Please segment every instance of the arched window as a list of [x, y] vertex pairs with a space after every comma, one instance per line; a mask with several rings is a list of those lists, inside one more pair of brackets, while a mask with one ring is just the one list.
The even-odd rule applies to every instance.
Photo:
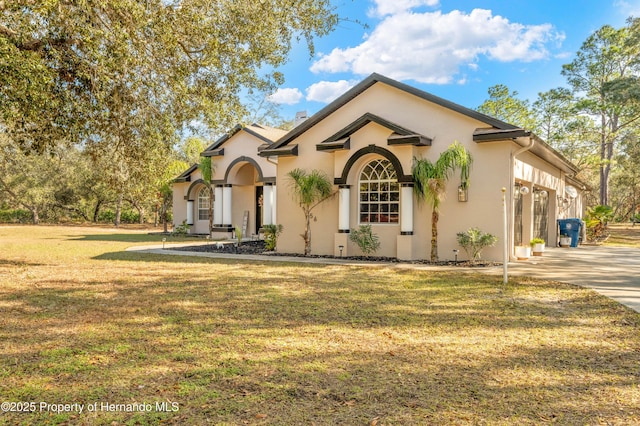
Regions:
[[359, 213], [360, 223], [399, 223], [399, 185], [397, 181], [397, 174], [393, 166], [389, 160], [385, 159], [377, 159], [365, 165], [360, 175], [359, 182]]
[[198, 194], [198, 220], [208, 220], [209, 218], [210, 190], [206, 187], [202, 187]]

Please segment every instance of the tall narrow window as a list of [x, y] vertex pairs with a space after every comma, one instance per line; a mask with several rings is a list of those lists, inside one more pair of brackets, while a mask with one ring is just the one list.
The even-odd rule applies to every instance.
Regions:
[[391, 162], [385, 159], [379, 159], [366, 164], [360, 175], [359, 184], [359, 213], [360, 223], [399, 223], [399, 185], [397, 181], [397, 174]]
[[543, 239], [548, 242], [548, 226], [549, 204], [548, 190], [534, 189], [534, 237]]
[[210, 192], [208, 188], [204, 187], [199, 190], [198, 196], [198, 220], [209, 220], [209, 212]]
[[522, 215], [523, 209], [523, 202], [522, 193], [519, 191], [522, 187], [520, 183], [516, 183], [514, 186], [514, 246], [522, 245], [523, 225]]

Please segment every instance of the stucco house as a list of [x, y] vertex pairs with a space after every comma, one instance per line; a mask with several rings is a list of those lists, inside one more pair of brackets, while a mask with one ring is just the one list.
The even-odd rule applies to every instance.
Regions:
[[[272, 144], [287, 132], [282, 130], [254, 124], [249, 126], [237, 126], [228, 133], [208, 147], [201, 155], [207, 157], [211, 157], [213, 166], [212, 181], [214, 192], [212, 237], [217, 238], [230, 238], [236, 227], [242, 228], [245, 236], [257, 235], [263, 224], [277, 223], [276, 208], [276, 162], [272, 159], [261, 157], [257, 154]], [[190, 234], [208, 234], [209, 220], [209, 202], [210, 192], [202, 179], [202, 175], [197, 165], [193, 165], [174, 180], [173, 189], [173, 207], [174, 227], [185, 221], [190, 225]]]
[[[557, 241], [556, 218], [582, 217], [582, 191], [586, 188], [575, 176], [579, 169], [531, 132], [377, 74], [373, 74], [289, 132], [257, 126], [238, 127], [208, 148], [202, 155], [212, 155], [216, 169], [215, 175], [214, 236], [230, 236], [231, 225], [245, 224], [251, 234], [257, 233], [261, 224], [276, 223], [285, 226], [276, 250], [287, 253], [303, 253], [305, 244], [300, 236], [304, 228], [303, 214], [291, 196], [287, 175], [294, 168], [322, 170], [334, 180], [336, 196], [322, 203], [315, 211], [315, 220], [312, 224], [312, 250], [314, 254], [357, 255], [360, 251], [348, 238], [350, 229], [369, 223], [382, 242], [377, 255], [412, 260], [429, 258], [432, 208], [415, 200], [411, 172], [414, 158], [427, 158], [433, 161], [456, 140], [474, 156], [469, 188], [465, 191], [455, 175], [449, 180], [446, 197], [440, 208], [438, 249], [441, 259], [454, 259], [453, 249], [458, 249], [456, 233], [474, 227], [503, 238], [502, 188], [507, 188], [508, 246], [527, 245], [532, 237], [541, 237], [552, 247]], [[207, 221], [203, 220], [203, 187], [197, 167], [193, 166], [176, 179], [174, 186], [174, 223], [193, 223], [191, 233], [206, 233]], [[483, 258], [501, 260], [502, 252], [499, 244], [483, 252]]]

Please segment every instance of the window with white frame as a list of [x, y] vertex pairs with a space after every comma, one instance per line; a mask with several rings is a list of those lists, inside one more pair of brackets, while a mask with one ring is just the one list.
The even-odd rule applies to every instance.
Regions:
[[198, 193], [198, 220], [209, 220], [209, 213], [210, 193], [209, 189], [203, 186]]
[[396, 171], [390, 161], [385, 159], [377, 159], [366, 164], [360, 174], [359, 183], [359, 219], [360, 223], [399, 223], [399, 202], [400, 194]]

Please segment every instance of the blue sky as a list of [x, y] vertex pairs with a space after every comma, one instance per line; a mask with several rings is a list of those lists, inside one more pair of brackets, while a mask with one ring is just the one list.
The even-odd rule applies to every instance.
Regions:
[[[568, 63], [589, 35], [605, 24], [622, 27], [629, 16], [640, 16], [640, 0], [492, 0], [462, 1], [434, 0], [333, 0], [339, 15], [345, 20], [328, 36], [316, 40], [316, 55], [311, 59], [304, 43], [294, 47], [287, 65], [279, 69], [287, 80], [270, 99], [278, 103], [283, 117], [292, 119], [296, 111], [306, 110], [311, 115], [374, 71], [470, 108], [476, 108], [488, 97], [486, 89], [497, 84], [505, 84], [522, 98], [534, 101], [539, 93], [566, 84], [561, 72], [562, 65]], [[366, 23], [368, 28], [354, 22]]]

